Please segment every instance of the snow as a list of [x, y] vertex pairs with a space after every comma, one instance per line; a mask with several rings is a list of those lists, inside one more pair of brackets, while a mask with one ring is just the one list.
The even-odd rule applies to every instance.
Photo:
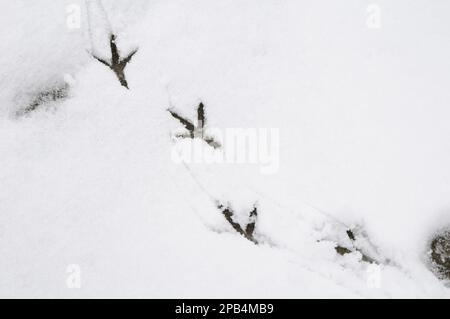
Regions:
[[[368, 1], [306, 1], [238, 0], [103, 1], [104, 12], [98, 11], [98, 1], [89, 0], [95, 11], [88, 23], [85, 1], [3, 1], [0, 23], [1, 46], [0, 69], [0, 297], [67, 297], [302, 298], [318, 297], [379, 298], [404, 297], [411, 298], [450, 297], [449, 289], [430, 272], [426, 259], [427, 245], [434, 230], [449, 224], [450, 149], [447, 123], [450, 79], [448, 1], [377, 1], [383, 17], [380, 30], [366, 27]], [[175, 163], [172, 152], [199, 149], [208, 154], [231, 151], [226, 149], [212, 150], [204, 141], [176, 139], [175, 134], [185, 130], [166, 110], [171, 107], [193, 121], [200, 101], [205, 104], [207, 124], [213, 134], [230, 128], [279, 130], [279, 170], [273, 174], [261, 174], [261, 164]], [[131, 90], [121, 87], [114, 73], [88, 54], [109, 58], [108, 28], [117, 34], [117, 44], [123, 57], [136, 47], [140, 49], [124, 70]], [[233, 208], [236, 220], [243, 224], [254, 205], [259, 208], [256, 229], [257, 246], [235, 232], [218, 210], [216, 200]], [[43, 105], [27, 115], [16, 115], [40, 92], [68, 82], [68, 98]], [[359, 251], [342, 256], [334, 251], [337, 244], [351, 249], [352, 244], [345, 232], [349, 227], [364, 230], [355, 244], [382, 261], [379, 267], [363, 261]], [[81, 7], [81, 28], [67, 28], [67, 6], [75, 4]], [[81, 272], [81, 288], [71, 290], [67, 283], [69, 265], [78, 265]]]

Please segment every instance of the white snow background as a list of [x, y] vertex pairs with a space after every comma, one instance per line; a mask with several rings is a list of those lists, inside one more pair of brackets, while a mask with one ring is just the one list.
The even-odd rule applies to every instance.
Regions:
[[[0, 297], [77, 297], [302, 298], [306, 297], [407, 298], [450, 297], [449, 290], [427, 269], [427, 245], [434, 231], [450, 222], [450, 126], [448, 122], [450, 114], [450, 2], [443, 0], [376, 0], [381, 12], [381, 28], [373, 29], [366, 26], [370, 1], [358, 0], [169, 0], [103, 0], [108, 22], [99, 15], [88, 20], [86, 1], [0, 0]], [[210, 128], [278, 128], [280, 136], [278, 173], [264, 176], [256, 165], [179, 165], [170, 158], [172, 149], [189, 141], [175, 141], [171, 135], [182, 127], [167, 111], [170, 106], [192, 119], [199, 101], [204, 103]], [[334, 251], [337, 244], [345, 245], [347, 227], [363, 228], [385, 262], [380, 265], [379, 286], [370, 285], [371, 266], [356, 252], [342, 256]], [[112, 71], [91, 57], [90, 52], [108, 60], [108, 23], [117, 37], [117, 46], [124, 55], [136, 48], [140, 48], [125, 70], [130, 90], [121, 87]], [[260, 243], [256, 245], [237, 234], [215, 206], [214, 199], [231, 204], [240, 219], [257, 203], [259, 214], [255, 231]], [[18, 115], [37, 93], [69, 83], [68, 98], [48, 103], [25, 115]], [[75, 4], [82, 8], [80, 29], [67, 28], [68, 6]], [[72, 290], [67, 284], [69, 265], [79, 265], [82, 287]], [[196, 147], [209, 147], [196, 139]]]

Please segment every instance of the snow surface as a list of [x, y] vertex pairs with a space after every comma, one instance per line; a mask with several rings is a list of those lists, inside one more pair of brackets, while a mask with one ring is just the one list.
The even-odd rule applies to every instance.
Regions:
[[[427, 244], [434, 230], [448, 224], [450, 199], [450, 127], [447, 122], [450, 97], [450, 37], [450, 2], [417, 0], [376, 1], [381, 9], [382, 25], [379, 30], [366, 27], [368, 1], [296, 0], [169, 0], [103, 0], [107, 22], [93, 0], [86, 1], [94, 11], [90, 20], [85, 1], [1, 0], [0, 41], [0, 297], [83, 297], [298, 298], [307, 297], [406, 298], [450, 297], [450, 291], [429, 271], [426, 259]], [[174, 146], [182, 151], [188, 141], [175, 141], [173, 135], [181, 126], [166, 110], [172, 107], [191, 119], [200, 100], [204, 102], [210, 128], [279, 128], [280, 140], [278, 173], [264, 176], [257, 165], [207, 164], [176, 164], [171, 157]], [[385, 261], [381, 266], [379, 288], [369, 285], [371, 267], [358, 252], [340, 256], [334, 249], [337, 244], [345, 245], [347, 227], [362, 227]], [[117, 43], [123, 56], [138, 46], [139, 50], [124, 70], [131, 90], [123, 89], [112, 71], [91, 57], [89, 52], [109, 58], [108, 27], [118, 36]], [[235, 232], [215, 206], [215, 200], [230, 204], [241, 221], [256, 203], [259, 211], [256, 232], [260, 245], [255, 245]], [[68, 82], [69, 98], [47, 104], [24, 116], [17, 115], [38, 93]], [[81, 29], [67, 28], [67, 5], [78, 4], [82, 12]], [[79, 265], [81, 272], [81, 289], [70, 289], [67, 284], [68, 265]], [[205, 143], [194, 139], [193, 146], [211, 152]]]

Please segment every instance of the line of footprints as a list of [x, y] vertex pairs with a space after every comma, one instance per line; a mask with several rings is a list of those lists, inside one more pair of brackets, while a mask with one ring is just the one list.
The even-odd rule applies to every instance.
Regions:
[[[197, 108], [197, 124], [192, 121], [182, 116], [172, 108], [167, 109], [171, 116], [180, 122], [187, 131], [176, 136], [178, 138], [200, 139], [207, 143], [211, 148], [218, 149], [222, 145], [211, 136], [207, 135], [205, 131], [206, 124], [205, 107], [201, 101]], [[137, 53], [138, 49], [132, 50], [126, 57], [122, 58], [116, 44], [116, 36], [110, 33], [110, 40], [111, 60], [107, 61], [93, 54], [92, 55], [96, 60], [108, 67], [114, 72], [121, 85], [127, 89], [129, 89], [128, 83], [125, 76], [124, 69], [131, 60], [133, 56]], [[245, 227], [234, 221], [234, 210], [228, 205], [224, 205], [217, 201], [216, 206], [218, 210], [220, 210], [224, 217], [234, 230], [248, 240], [258, 245], [258, 242], [253, 235], [255, 230], [258, 214], [256, 204], [248, 215], [248, 220]], [[337, 246], [336, 251], [340, 254], [345, 254], [351, 252], [350, 250]], [[371, 262], [373, 260], [365, 260]]]
[[[197, 109], [197, 124], [195, 124], [190, 120], [178, 114], [179, 113], [172, 109], [168, 109], [168, 112], [184, 126], [187, 131], [184, 133], [177, 135], [177, 138], [188, 138], [192, 139], [197, 138], [201, 139], [207, 143], [212, 148], [217, 149], [221, 147], [221, 144], [212, 137], [205, 133], [206, 120], [205, 113], [205, 107], [201, 101]], [[104, 65], [110, 68], [115, 74], [121, 85], [127, 89], [129, 89], [128, 83], [125, 76], [124, 69], [131, 60], [133, 56], [137, 53], [138, 49], [133, 50], [124, 58], [121, 57], [116, 42], [116, 37], [114, 34], [110, 34], [110, 41], [111, 59], [107, 61], [93, 54], [92, 57]], [[232, 209], [221, 204], [217, 204], [217, 208], [221, 211], [224, 217], [233, 228], [236, 231], [247, 239], [256, 244], [258, 244], [253, 235], [256, 223], [257, 211], [256, 205], [249, 215], [249, 221], [246, 227], [243, 229], [240, 224], [236, 223], [233, 218], [234, 214]]]
[[[176, 136], [178, 138], [188, 138], [192, 139], [197, 138], [201, 139], [214, 149], [220, 148], [221, 144], [212, 137], [206, 134], [206, 124], [205, 107], [201, 101], [197, 108], [197, 124], [195, 124], [190, 120], [182, 116], [177, 112], [171, 108], [168, 111], [172, 117], [179, 121], [187, 131]], [[254, 232], [258, 214], [256, 204], [248, 216], [248, 220], [247, 224], [244, 228], [238, 223], [234, 221], [234, 212], [229, 205], [226, 206], [217, 201], [216, 206], [221, 212], [227, 221], [233, 228], [238, 233], [250, 241], [256, 244], [258, 243], [254, 236]]]

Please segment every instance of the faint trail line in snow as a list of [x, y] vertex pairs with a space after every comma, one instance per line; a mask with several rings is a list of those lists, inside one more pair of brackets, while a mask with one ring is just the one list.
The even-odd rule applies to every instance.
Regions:
[[[183, 166], [184, 166], [186, 171], [191, 178], [194, 182], [199, 188], [206, 197], [214, 203], [215, 199], [206, 189], [200, 182], [193, 173], [191, 169], [187, 165], [187, 164], [183, 162]], [[202, 222], [205, 226], [209, 223], [198, 213], [196, 208], [192, 205], [190, 205], [191, 208]], [[208, 226], [206, 227], [217, 233], [221, 233], [223, 231], [220, 231], [211, 227], [212, 226]]]
[[98, 0], [98, 3], [100, 8], [104, 14], [105, 19], [107, 23], [109, 29], [112, 33], [112, 25], [107, 13], [107, 12], [103, 4], [102, 0]]
[[[330, 214], [319, 208], [309, 203], [302, 200], [301, 202], [316, 213], [321, 215], [327, 219], [332, 221], [337, 224], [345, 228], [350, 228], [348, 225], [341, 221], [336, 218]], [[298, 214], [303, 215], [300, 211], [300, 213], [284, 204], [280, 203], [281, 202], [270, 195], [262, 191], [253, 188], [253, 191], [263, 197], [266, 198], [280, 208], [285, 209], [291, 213], [292, 214], [296, 215]]]
[[202, 191], [204, 193], [214, 202], [218, 201], [217, 200], [202, 184], [195, 175], [190, 167], [184, 162], [182, 162], [183, 166], [184, 166], [191, 177], [197, 185]]
[[87, 14], [88, 30], [90, 33], [92, 30], [92, 21], [91, 23], [92, 13], [89, 9], [95, 2], [102, 13], [105, 21], [107, 23], [108, 31], [112, 32], [112, 25], [109, 19], [105, 8], [102, 2], [102, 0], [85, 0], [85, 5], [87, 10]]
[[[112, 25], [109, 19], [105, 8], [101, 0], [85, 0], [86, 11], [87, 21], [87, 26], [91, 47], [91, 52], [99, 54], [96, 51], [94, 36], [93, 24], [94, 19], [98, 18], [100, 14], [103, 21], [103, 25], [107, 29], [102, 31], [111, 34], [113, 34]], [[96, 10], [97, 14], [94, 14]], [[106, 22], [106, 26], [104, 25]], [[96, 30], [99, 32], [100, 30]], [[106, 36], [109, 34], [105, 34]]]
[[304, 262], [303, 263], [303, 259], [298, 256], [296, 252], [288, 248], [285, 249], [292, 254], [292, 259], [289, 261], [297, 265], [301, 268], [318, 276], [326, 280], [327, 281], [332, 281], [338, 286], [344, 289], [357, 295], [362, 298], [364, 298], [364, 296], [361, 292], [354, 288], [352, 288], [339, 281], [335, 278], [334, 278], [329, 274], [326, 273], [322, 271], [318, 271], [313, 269]]

